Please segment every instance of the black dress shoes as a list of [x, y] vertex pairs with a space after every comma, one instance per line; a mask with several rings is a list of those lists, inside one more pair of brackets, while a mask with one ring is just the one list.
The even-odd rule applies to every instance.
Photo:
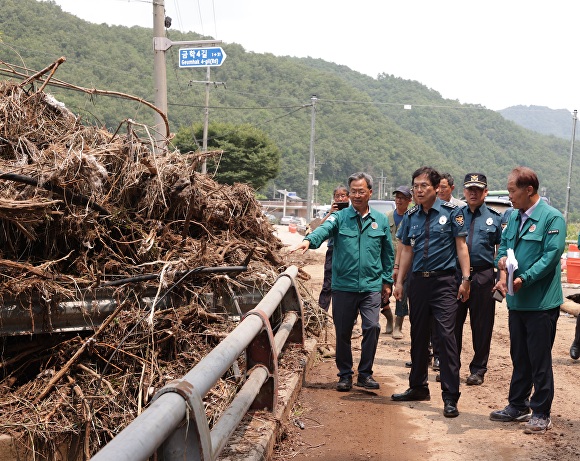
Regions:
[[424, 388], [408, 388], [405, 392], [391, 395], [391, 399], [394, 401], [426, 401], [430, 400], [430, 393], [428, 389]]
[[444, 401], [444, 408], [443, 412], [444, 416], [449, 418], [456, 417], [459, 415], [457, 404], [454, 400], [449, 399]]
[[484, 377], [476, 373], [472, 373], [466, 380], [466, 384], [469, 385], [481, 385], [484, 381]]
[[434, 357], [433, 361], [432, 368], [434, 371], [439, 371], [440, 369], [440, 362], [439, 357]]
[[570, 349], [570, 354], [571, 358], [576, 359], [580, 358], [580, 344], [575, 341], [574, 341]]
[[342, 376], [344, 377], [340, 377], [339, 381], [336, 386], [336, 390], [340, 392], [349, 392], [352, 387], [352, 376]]
[[359, 376], [356, 383], [356, 386], [363, 387], [367, 389], [379, 389], [380, 387], [379, 383], [374, 380], [372, 376], [367, 376], [366, 378], [362, 378]]

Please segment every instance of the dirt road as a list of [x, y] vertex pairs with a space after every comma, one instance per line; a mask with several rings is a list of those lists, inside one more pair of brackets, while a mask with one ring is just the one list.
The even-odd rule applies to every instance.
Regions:
[[[408, 387], [408, 370], [403, 364], [409, 360], [410, 341], [408, 320], [404, 325], [404, 338], [396, 341], [382, 331], [375, 363], [374, 376], [382, 387], [377, 391], [368, 391], [354, 387], [349, 393], [339, 393], [334, 389], [337, 380], [334, 359], [320, 356], [305, 383], [273, 459], [299, 461], [315, 459], [328, 461], [397, 460], [449, 461], [462, 460], [553, 460], [570, 461], [580, 459], [580, 361], [571, 360], [568, 352], [574, 333], [575, 317], [561, 312], [553, 353], [556, 390], [552, 411], [553, 429], [542, 435], [525, 435], [521, 423], [497, 423], [489, 420], [489, 413], [506, 405], [511, 369], [506, 305], [498, 304], [490, 359], [484, 384], [480, 386], [464, 385], [472, 352], [469, 320], [465, 326], [461, 376], [462, 382], [459, 406], [460, 416], [453, 419], [443, 418], [440, 385], [435, 380], [436, 373], [430, 371], [431, 400], [426, 402], [397, 403], [390, 400], [391, 393], [403, 391]], [[305, 284], [318, 293], [322, 280], [323, 253], [308, 256], [309, 266], [303, 267], [313, 278]], [[580, 292], [580, 287], [564, 284], [565, 294]], [[353, 340], [356, 364], [360, 350], [360, 338]], [[330, 331], [326, 341], [332, 346], [333, 340]], [[302, 238], [296, 235], [294, 244]], [[280, 238], [284, 239], [284, 232], [280, 231]]]

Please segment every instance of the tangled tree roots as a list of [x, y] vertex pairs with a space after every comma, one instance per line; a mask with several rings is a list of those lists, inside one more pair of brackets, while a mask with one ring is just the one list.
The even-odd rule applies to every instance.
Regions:
[[[44, 334], [2, 338], [0, 362], [0, 426], [2, 433], [12, 435], [21, 454], [54, 452], [65, 442], [88, 458], [141, 412], [156, 391], [168, 381], [183, 376], [236, 325], [220, 306], [219, 300], [235, 292], [266, 292], [286, 265], [278, 254], [281, 247], [250, 188], [244, 184], [224, 185], [196, 172], [201, 157], [199, 153], [166, 152], [157, 156], [138, 135], [133, 124], [127, 121], [125, 134], [112, 134], [106, 130], [82, 125], [77, 117], [48, 95], [7, 82], [0, 82], [0, 280], [2, 305], [16, 305], [32, 317], [33, 305], [42, 305]], [[137, 280], [109, 290], [118, 307], [97, 330], [81, 333], [50, 332], [57, 302], [78, 299], [80, 293], [93, 293], [119, 279]], [[240, 384], [240, 373], [234, 371], [219, 381], [206, 398], [206, 410], [211, 424], [217, 419]], [[240, 274], [199, 274], [192, 270], [199, 267], [238, 266], [248, 263], [248, 270]], [[317, 332], [321, 323], [318, 309], [307, 295], [308, 327]], [[164, 308], [152, 309], [140, 301], [150, 291]], [[0, 306], [0, 323], [6, 321]], [[30, 333], [39, 326], [30, 324]]]

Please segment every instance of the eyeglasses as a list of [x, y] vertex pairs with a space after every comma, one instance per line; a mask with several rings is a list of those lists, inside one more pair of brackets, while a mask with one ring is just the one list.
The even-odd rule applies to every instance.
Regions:
[[426, 190], [430, 187], [432, 187], [431, 184], [426, 183], [422, 183], [420, 184], [413, 184], [411, 188], [414, 190]]
[[368, 190], [350, 190], [350, 196], [363, 196], [368, 193]]
[[341, 199], [348, 198], [349, 195], [347, 194], [335, 194], [334, 197], [336, 199]]

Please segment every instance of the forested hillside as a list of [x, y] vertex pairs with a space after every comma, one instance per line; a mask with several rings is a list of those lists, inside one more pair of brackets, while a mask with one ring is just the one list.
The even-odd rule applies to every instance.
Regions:
[[[569, 141], [535, 133], [506, 120], [498, 113], [477, 105], [463, 105], [455, 101], [443, 99], [435, 89], [385, 73], [373, 78], [320, 59], [284, 57], [246, 52], [241, 44], [224, 43], [227, 58], [222, 66], [211, 68], [211, 81], [226, 83], [211, 85], [210, 106], [210, 123], [251, 124], [266, 132], [279, 146], [281, 153], [280, 173], [274, 184], [270, 183], [261, 192], [271, 197], [273, 189], [294, 190], [300, 196], [306, 196], [311, 129], [311, 96], [316, 95], [315, 137], [316, 177], [320, 182], [317, 194], [321, 201], [327, 201], [333, 187], [355, 171], [364, 170], [376, 177], [385, 177], [386, 188], [410, 183], [412, 170], [426, 164], [451, 172], [460, 184], [466, 172], [481, 171], [487, 174], [491, 188], [505, 188], [506, 176], [512, 167], [521, 164], [535, 168], [554, 205], [564, 209], [570, 146]], [[32, 0], [0, 0], [0, 57], [2, 61], [39, 70], [63, 55], [68, 60], [59, 67], [55, 77], [76, 85], [129, 93], [153, 102], [153, 70], [152, 29], [91, 24], [63, 12], [55, 3]], [[172, 133], [182, 127], [203, 122], [205, 98], [205, 69], [178, 69], [178, 48], [172, 47], [167, 54], [169, 117]], [[47, 90], [90, 123], [104, 124], [113, 131], [123, 119], [129, 118], [152, 125], [153, 113], [142, 105], [108, 97], [90, 97], [77, 92], [48, 86]], [[183, 34], [169, 29], [166, 36], [173, 41], [205, 39], [194, 33]], [[572, 189], [571, 210], [580, 210], [580, 193]], [[575, 160], [573, 169], [580, 173], [580, 165]]]
[[542, 106], [525, 106], [519, 105], [506, 108], [499, 111], [505, 119], [513, 121], [519, 125], [542, 134], [549, 135], [553, 135], [564, 139], [571, 140], [572, 132], [572, 115], [570, 111], [566, 109], [561, 109], [555, 110]]

